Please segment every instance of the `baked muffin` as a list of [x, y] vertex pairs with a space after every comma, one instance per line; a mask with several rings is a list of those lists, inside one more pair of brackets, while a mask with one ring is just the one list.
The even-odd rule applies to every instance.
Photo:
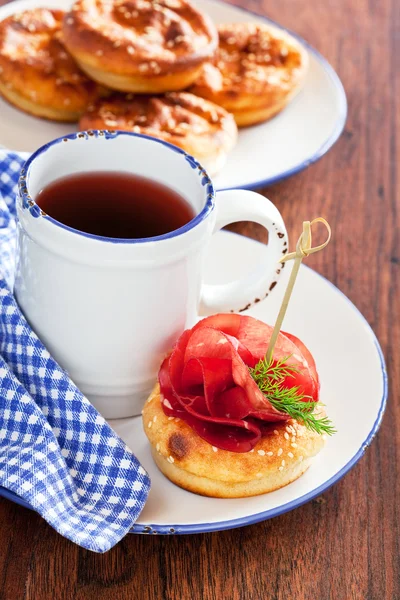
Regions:
[[206, 100], [185, 92], [173, 92], [160, 96], [134, 95], [116, 95], [99, 101], [90, 107], [80, 121], [80, 130], [95, 129], [122, 130], [145, 134], [166, 141], [179, 147], [197, 158], [210, 174], [216, 174], [224, 165], [228, 154], [235, 144], [237, 137], [237, 128], [233, 117], [222, 108]]
[[81, 67], [91, 78], [115, 90], [140, 93], [159, 93], [184, 89], [197, 78], [204, 62], [214, 55], [217, 45], [217, 31], [211, 20], [187, 0], [116, 0], [112, 2], [105, 0], [77, 0], [64, 20], [63, 31], [66, 45]]
[[175, 484], [189, 491], [206, 496], [225, 498], [247, 497], [267, 493], [285, 486], [300, 477], [309, 467], [312, 459], [324, 446], [324, 437], [312, 431], [293, 419], [283, 423], [276, 423], [268, 435], [262, 438], [250, 452], [238, 453], [220, 449], [201, 438], [187, 423], [177, 417], [168, 417], [163, 410], [159, 387], [157, 385], [143, 408], [143, 426], [151, 446], [152, 456], [160, 471]]
[[64, 47], [61, 37], [61, 23], [64, 13], [60, 10], [38, 8], [13, 15], [0, 22], [0, 92], [3, 97], [15, 106], [24, 111], [37, 116], [58, 121], [78, 121], [90, 102], [94, 101], [98, 93], [98, 86], [87, 78]]
[[246, 23], [223, 24], [218, 27], [219, 39], [219, 48], [214, 60], [205, 65], [201, 74], [189, 91], [220, 105], [233, 114], [238, 126], [252, 125], [269, 119], [281, 111], [299, 91], [304, 81], [308, 66], [308, 53], [294, 37], [272, 26]]
[[313, 357], [304, 344], [291, 334], [279, 332], [271, 362], [264, 359], [273, 328], [253, 318], [234, 314], [220, 314], [202, 320], [191, 329], [183, 332], [170, 355], [162, 362], [158, 377], [159, 381], [143, 408], [143, 427], [150, 443], [153, 457], [158, 467], [171, 481], [190, 491], [208, 496], [228, 498], [253, 496], [279, 489], [301, 476], [309, 466], [312, 459], [323, 447], [326, 434], [333, 434], [334, 430], [319, 402], [319, 380]]

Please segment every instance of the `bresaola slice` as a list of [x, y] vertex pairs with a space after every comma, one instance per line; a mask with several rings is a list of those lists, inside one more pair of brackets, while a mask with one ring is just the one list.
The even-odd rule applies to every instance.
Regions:
[[307, 363], [308, 367], [310, 370], [314, 380], [317, 384], [317, 388], [319, 391], [319, 377], [317, 372], [316, 367], [315, 361], [312, 355], [308, 349], [301, 340], [291, 334], [285, 332], [284, 335], [295, 344], [302, 354]]
[[170, 377], [169, 363], [172, 355], [163, 361], [159, 374], [159, 380], [161, 392], [163, 410], [167, 416], [177, 417], [183, 420], [201, 437], [214, 446], [225, 450], [239, 452], [248, 452], [254, 447], [261, 437], [261, 432], [256, 423], [247, 422], [243, 419], [230, 419], [204, 415], [202, 410], [206, 404], [205, 396], [193, 396], [186, 394], [178, 394], [172, 384]]
[[[239, 346], [250, 352], [253, 358], [253, 362], [243, 360], [250, 367], [254, 367], [258, 361], [265, 356], [273, 329], [272, 327], [252, 317], [234, 314], [218, 314], [204, 319], [195, 326], [192, 331], [209, 327], [217, 329], [236, 339]], [[319, 381], [313, 357], [304, 344], [294, 336], [281, 331], [274, 349], [274, 360], [278, 361], [290, 357], [290, 364], [297, 366], [300, 372], [286, 380], [286, 387], [298, 387], [300, 392], [314, 401], [318, 401], [319, 391]]]
[[[218, 448], [236, 452], [246, 452], [251, 450], [263, 435], [268, 435], [274, 423], [288, 420], [289, 416], [273, 407], [266, 396], [261, 392], [249, 371], [249, 367], [254, 367], [265, 355], [272, 331], [271, 327], [254, 318], [240, 315], [220, 314], [202, 320], [190, 330], [186, 330], [179, 338], [170, 356], [164, 360], [159, 373], [159, 380], [163, 401], [163, 410], [167, 415], [181, 418], [204, 439]], [[291, 358], [287, 361], [299, 368], [295, 376], [286, 378], [284, 387], [298, 387], [304, 395], [318, 402], [319, 383], [312, 355], [300, 340], [289, 334], [280, 333], [274, 351], [274, 361]]]

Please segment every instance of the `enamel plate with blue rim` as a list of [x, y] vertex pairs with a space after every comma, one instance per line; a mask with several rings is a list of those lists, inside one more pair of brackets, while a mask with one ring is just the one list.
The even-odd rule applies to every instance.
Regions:
[[[133, 529], [133, 533], [164, 534], [199, 533], [227, 529], [252, 524], [281, 514], [301, 505], [324, 492], [350, 470], [363, 455], [378, 430], [385, 407], [387, 395], [387, 380], [384, 360], [377, 340], [369, 325], [351, 302], [328, 281], [306, 266], [301, 266], [295, 289], [285, 320], [284, 328], [300, 338], [309, 348], [315, 358], [321, 381], [321, 399], [337, 430], [336, 434], [327, 440], [326, 446], [314, 459], [308, 471], [296, 481], [274, 492], [254, 497], [239, 499], [216, 499], [199, 496], [177, 487], [159, 472], [152, 459], [149, 444], [143, 430], [140, 417], [109, 422], [116, 432], [123, 438], [149, 473], [152, 483], [149, 499]], [[223, 231], [213, 236], [205, 268], [205, 283], [224, 283], [245, 274], [249, 263], [263, 260], [268, 249], [265, 245], [235, 234]], [[279, 284], [272, 295], [246, 313], [271, 324], [275, 321], [286, 286], [291, 266], [287, 266]], [[25, 505], [14, 495], [0, 488], [0, 494]]]
[[[239, 134], [239, 139], [224, 168], [214, 180], [217, 189], [244, 188], [250, 189], [273, 183], [302, 170], [317, 160], [327, 152], [339, 137], [345, 124], [347, 108], [345, 93], [339, 78], [324, 58], [304, 41], [298, 38], [309, 52], [310, 64], [304, 87], [285, 110], [269, 122], [242, 129]], [[45, 143], [74, 131], [74, 125], [45, 121], [21, 112], [0, 99], [0, 145], [13, 150], [32, 152]], [[271, 22], [265, 18], [217, 0], [196, 0], [196, 4], [217, 23], [230, 22]], [[39, 6], [68, 9], [72, 0], [18, 0], [0, 8], [0, 20], [13, 13]], [[275, 27], [283, 29], [274, 22]]]

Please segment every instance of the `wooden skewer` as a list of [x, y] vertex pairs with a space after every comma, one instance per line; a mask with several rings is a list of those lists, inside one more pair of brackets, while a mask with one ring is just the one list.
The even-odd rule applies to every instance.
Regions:
[[[319, 217], [311, 221], [303, 221], [303, 230], [296, 244], [296, 251], [283, 256], [280, 260], [281, 263], [294, 259], [294, 263], [282, 303], [269, 343], [266, 355], [267, 362], [270, 363], [277, 338], [281, 329], [283, 322], [291, 296], [302, 260], [310, 255], [323, 249], [327, 246], [331, 238], [331, 229], [329, 224], [323, 217]], [[326, 228], [328, 232], [328, 239], [322, 244], [313, 248], [312, 245], [312, 238], [311, 227], [316, 223], [322, 223]]]

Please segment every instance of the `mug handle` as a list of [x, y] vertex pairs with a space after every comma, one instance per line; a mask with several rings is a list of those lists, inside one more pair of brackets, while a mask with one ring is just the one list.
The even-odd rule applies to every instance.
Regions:
[[261, 224], [269, 233], [267, 263], [263, 262], [241, 279], [222, 285], [209, 285], [203, 284], [200, 303], [199, 314], [206, 315], [218, 312], [242, 312], [266, 297], [275, 286], [284, 265], [277, 262], [288, 249], [288, 238], [284, 222], [280, 213], [271, 201], [257, 193], [245, 190], [229, 190], [216, 193], [216, 221], [213, 234], [228, 224], [240, 221], [251, 221]]

